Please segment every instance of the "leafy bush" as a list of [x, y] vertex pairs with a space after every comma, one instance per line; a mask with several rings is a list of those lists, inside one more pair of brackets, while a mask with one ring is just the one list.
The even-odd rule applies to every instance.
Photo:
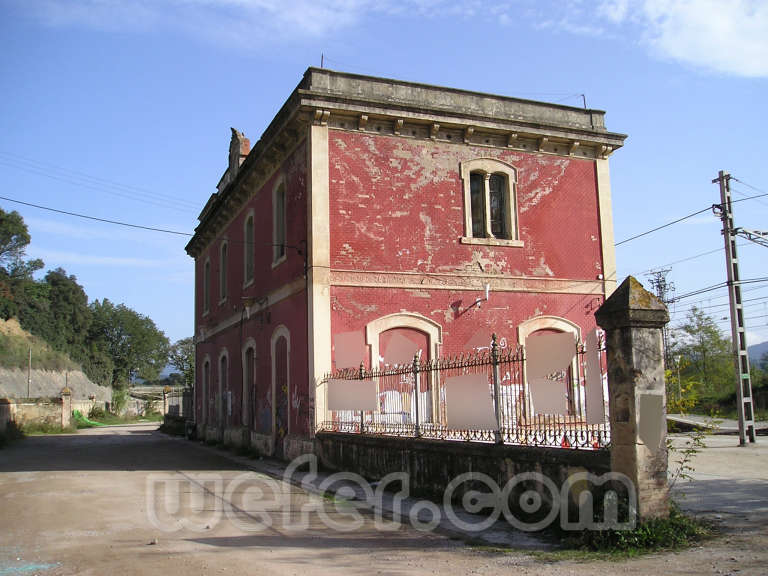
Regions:
[[126, 387], [115, 387], [113, 390], [112, 401], [110, 407], [110, 413], [118, 415], [123, 411], [128, 399], [128, 393]]
[[98, 421], [104, 419], [106, 412], [103, 406], [97, 404], [91, 407], [88, 414], [88, 419]]

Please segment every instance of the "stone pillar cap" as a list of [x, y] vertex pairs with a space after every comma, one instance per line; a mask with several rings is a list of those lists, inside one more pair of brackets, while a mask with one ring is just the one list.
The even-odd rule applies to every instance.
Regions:
[[605, 329], [625, 327], [638, 327], [661, 328], [669, 322], [669, 315], [667, 307], [652, 293], [644, 289], [641, 283], [632, 276], [628, 276], [622, 283], [594, 314], [598, 325]]

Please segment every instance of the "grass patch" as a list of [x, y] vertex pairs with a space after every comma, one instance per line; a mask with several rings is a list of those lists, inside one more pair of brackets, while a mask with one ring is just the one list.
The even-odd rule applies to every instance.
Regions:
[[684, 549], [698, 544], [716, 536], [716, 529], [709, 523], [686, 515], [673, 503], [668, 518], [656, 519], [640, 524], [633, 530], [615, 530], [568, 532], [554, 531], [549, 534], [559, 538], [561, 547], [555, 550], [541, 551], [524, 551], [491, 545], [479, 540], [468, 540], [467, 546], [477, 552], [502, 555], [526, 553], [543, 562], [554, 562], [573, 561], [578, 562], [601, 561], [615, 561], [658, 552]]
[[59, 424], [48, 420], [37, 422], [25, 422], [21, 424], [20, 429], [22, 436], [33, 436], [59, 434], [70, 434], [74, 433], [78, 430], [75, 426], [63, 427]]
[[105, 425], [116, 425], [137, 423], [158, 422], [163, 421], [163, 415], [159, 413], [154, 412], [140, 416], [120, 416], [110, 413], [106, 413], [97, 419], [98, 424]]
[[711, 525], [701, 520], [686, 515], [672, 502], [669, 517], [651, 520], [637, 525], [634, 530], [618, 530], [584, 531], [565, 537], [566, 550], [556, 552], [555, 554], [564, 553], [572, 558], [580, 558], [588, 559], [603, 556], [607, 558], [618, 557], [629, 557], [651, 552], [682, 549], [701, 542], [714, 536], [714, 530]]

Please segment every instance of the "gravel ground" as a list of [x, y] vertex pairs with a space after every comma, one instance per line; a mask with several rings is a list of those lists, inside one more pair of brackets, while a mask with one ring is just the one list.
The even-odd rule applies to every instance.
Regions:
[[[242, 462], [207, 447], [163, 435], [149, 425], [86, 430], [71, 436], [30, 437], [0, 451], [0, 575], [149, 574], [275, 574], [280, 575], [367, 574], [566, 574], [598, 576], [605, 574], [768, 574], [768, 454], [762, 443], [738, 449], [736, 437], [708, 437], [708, 447], [695, 458], [695, 481], [676, 487], [684, 507], [719, 522], [723, 534], [700, 548], [615, 561], [557, 560], [521, 551], [499, 551], [474, 548], [441, 535], [403, 527], [381, 532], [368, 515], [357, 525], [350, 525], [349, 509], [248, 468]], [[326, 527], [335, 522], [349, 529], [343, 532]]]

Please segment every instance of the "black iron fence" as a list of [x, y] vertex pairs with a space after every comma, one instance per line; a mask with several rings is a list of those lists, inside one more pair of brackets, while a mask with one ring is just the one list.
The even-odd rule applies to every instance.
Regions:
[[[328, 376], [324, 381], [326, 385], [333, 380], [357, 380], [361, 382], [376, 382], [377, 410], [326, 410], [318, 426], [319, 431], [389, 435], [463, 441], [475, 441], [569, 448], [598, 449], [607, 447], [611, 441], [605, 404], [601, 405], [598, 414], [586, 415], [586, 361], [584, 344], [577, 343], [574, 363], [566, 369], [548, 376], [553, 386], [561, 386], [560, 392], [565, 395], [565, 410], [560, 413], [541, 413], [533, 406], [530, 387], [525, 375], [526, 361], [524, 348], [500, 348], [494, 334], [490, 350], [421, 362], [417, 356], [410, 365], [388, 367], [378, 370], [365, 370], [362, 364], [358, 370], [344, 370]], [[446, 382], [454, 376], [483, 375], [488, 385], [488, 393], [493, 405], [495, 425], [486, 429], [461, 429], [448, 427], [449, 401], [446, 397]], [[604, 388], [602, 368], [598, 384]]]

